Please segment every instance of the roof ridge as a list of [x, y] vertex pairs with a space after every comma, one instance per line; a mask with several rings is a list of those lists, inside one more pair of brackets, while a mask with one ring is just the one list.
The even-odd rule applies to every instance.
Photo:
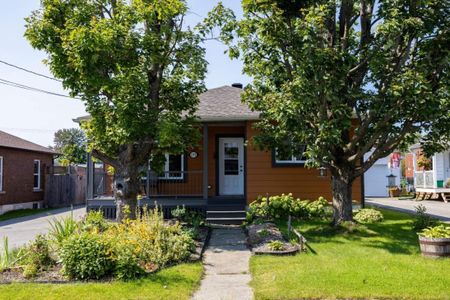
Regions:
[[0, 130], [0, 134], [2, 134], [9, 137], [10, 139], [14, 139], [26, 144], [31, 145], [35, 147], [39, 148], [42, 150], [33, 149], [30, 147], [26, 147], [28, 148], [18, 146], [3, 144], [2, 144], [0, 140], [0, 146], [13, 148], [20, 149], [35, 151], [42, 152], [47, 152], [56, 153], [55, 151], [48, 147], [46, 147], [30, 141], [17, 136], [4, 131]]

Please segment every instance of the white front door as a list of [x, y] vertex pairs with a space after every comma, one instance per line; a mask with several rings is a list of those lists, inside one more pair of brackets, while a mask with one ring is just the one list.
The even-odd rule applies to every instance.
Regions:
[[244, 138], [219, 138], [219, 195], [244, 195]]

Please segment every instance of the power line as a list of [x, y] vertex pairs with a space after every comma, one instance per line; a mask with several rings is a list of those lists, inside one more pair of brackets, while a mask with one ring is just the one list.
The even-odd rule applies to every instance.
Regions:
[[4, 64], [29, 73], [45, 78], [59, 82], [62, 82], [62, 80], [57, 79], [53, 77], [48, 76], [34, 71], [21, 67], [7, 62], [2, 60], [0, 60], [0, 63]]
[[0, 84], [3, 84], [9, 86], [23, 89], [36, 92], [39, 92], [51, 95], [69, 98], [81, 100], [80, 98], [75, 97], [71, 97], [67, 95], [57, 93], [41, 89], [25, 85], [7, 80], [0, 78]]

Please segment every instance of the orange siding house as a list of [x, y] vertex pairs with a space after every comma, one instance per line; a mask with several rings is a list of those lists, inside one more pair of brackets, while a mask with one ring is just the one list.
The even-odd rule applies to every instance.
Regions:
[[[236, 84], [212, 89], [200, 95], [200, 102], [197, 114], [202, 138], [197, 148], [187, 150], [184, 154], [167, 154], [164, 172], [158, 174], [153, 173], [150, 165], [143, 183], [141, 203], [153, 204], [157, 203], [168, 208], [180, 205], [204, 207], [208, 210], [242, 210], [259, 196], [291, 193], [297, 198], [314, 200], [322, 196], [331, 202], [331, 177], [319, 177], [319, 170], [305, 168], [302, 160], [294, 157], [276, 160], [274, 151], [259, 151], [251, 141], [256, 133], [253, 124], [259, 120], [259, 113], [250, 110], [241, 100], [242, 86]], [[96, 180], [88, 175], [88, 205], [94, 208], [105, 207], [112, 195], [96, 195], [95, 191], [100, 189], [93, 186], [93, 182], [109, 182]], [[357, 179], [353, 187], [353, 199], [358, 202], [362, 200], [362, 179]], [[89, 116], [75, 120], [80, 123]], [[93, 168], [91, 161], [88, 165], [88, 170]]]

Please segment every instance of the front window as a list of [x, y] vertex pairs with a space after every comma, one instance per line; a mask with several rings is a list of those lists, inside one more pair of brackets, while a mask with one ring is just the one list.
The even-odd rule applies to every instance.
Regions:
[[293, 150], [287, 151], [278, 151], [278, 149], [275, 149], [275, 154], [274, 152], [275, 158], [275, 163], [280, 165], [287, 164], [295, 164], [302, 165], [305, 163], [306, 159], [304, 152], [305, 152], [306, 148], [306, 146], [305, 145], [301, 145], [296, 153], [303, 153], [302, 155], [297, 154], [293, 154]]
[[3, 191], [3, 157], [0, 156], [0, 192]]
[[39, 190], [41, 187], [41, 173], [40, 160], [34, 160], [34, 174], [33, 172], [34, 178], [34, 182], [33, 189], [35, 190]]
[[184, 155], [180, 154], [182, 155], [165, 154], [165, 163], [163, 172], [158, 176], [161, 179], [183, 179], [184, 177]]

